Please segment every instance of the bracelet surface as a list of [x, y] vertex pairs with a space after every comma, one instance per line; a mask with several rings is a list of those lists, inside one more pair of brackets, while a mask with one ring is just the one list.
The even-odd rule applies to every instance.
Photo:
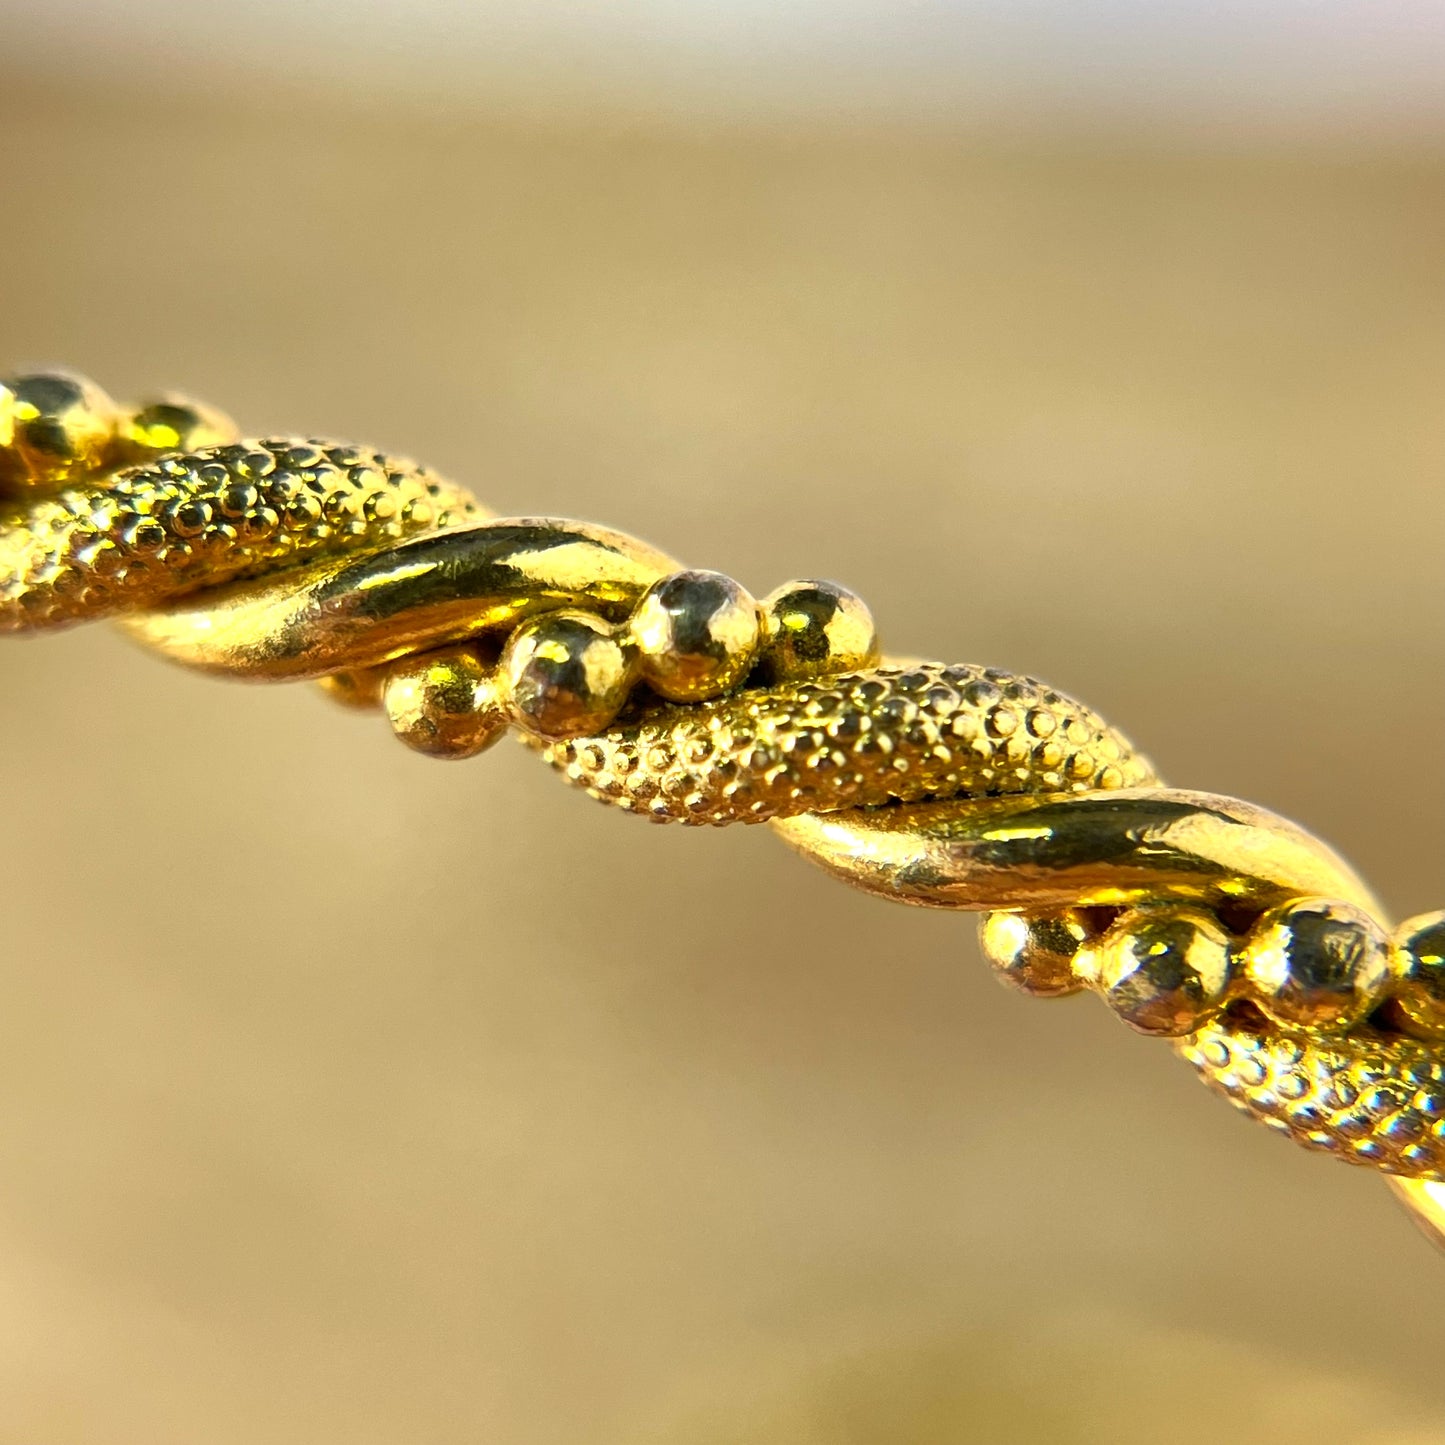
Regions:
[[722, 574], [688, 569], [634, 538], [599, 526], [549, 518], [494, 518], [464, 490], [412, 463], [357, 446], [301, 437], [244, 440], [224, 414], [178, 396], [121, 408], [85, 378], [39, 372], [0, 383], [0, 633], [31, 633], [109, 617], [174, 662], [255, 681], [315, 679], [341, 704], [382, 709], [399, 740], [432, 757], [472, 758], [513, 729], [559, 773], [600, 801], [663, 823], [769, 823], [794, 850], [852, 886], [900, 902], [981, 912], [982, 948], [1003, 981], [1041, 997], [1093, 990], [1132, 1029], [1166, 1038], [1206, 1082], [1244, 1112], [1307, 1147], [1383, 1172], [1437, 1235], [1445, 1222], [1445, 911], [1390, 926], [1368, 888], [1336, 854], [1297, 826], [1245, 801], [1164, 787], [1147, 758], [1093, 711], [1031, 678], [990, 668], [885, 658], [866, 604], [835, 582], [791, 581], [760, 600]]

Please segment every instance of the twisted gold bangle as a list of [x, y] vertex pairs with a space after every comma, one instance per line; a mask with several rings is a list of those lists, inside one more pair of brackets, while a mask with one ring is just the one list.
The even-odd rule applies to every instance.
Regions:
[[1430, 1186], [1445, 1179], [1445, 912], [1388, 928], [1367, 888], [1339, 858], [1301, 829], [1246, 802], [1163, 788], [1146, 758], [1090, 710], [1031, 679], [982, 667], [884, 660], [862, 600], [829, 581], [790, 582], [761, 601], [721, 574], [686, 570], [632, 537], [573, 521], [491, 518], [466, 492], [412, 464], [360, 447], [296, 438], [241, 441], [225, 416], [178, 397], [123, 411], [86, 380], [60, 373], [23, 376], [0, 388], [0, 631], [31, 632], [109, 616], [164, 655], [191, 666], [256, 680], [317, 679], [341, 702], [382, 708], [401, 741], [435, 757], [474, 757], [512, 727], [563, 776], [603, 801], [661, 822], [770, 822], [794, 849], [852, 885], [900, 902], [983, 911], [982, 947], [1004, 980], [1039, 996], [1093, 990], [1133, 1029], [1161, 1036], [1237, 1107], [1309, 1147], [1386, 1172], [1427, 1220], [1442, 1218]]

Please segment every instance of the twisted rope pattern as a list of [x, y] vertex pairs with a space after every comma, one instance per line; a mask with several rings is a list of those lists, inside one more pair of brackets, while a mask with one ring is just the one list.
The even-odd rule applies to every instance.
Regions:
[[0, 632], [31, 632], [109, 616], [177, 662], [256, 679], [318, 678], [342, 702], [381, 707], [404, 743], [439, 757], [472, 757], [512, 727], [566, 778], [603, 801], [661, 822], [772, 822], [792, 847], [855, 886], [904, 902], [984, 911], [983, 948], [1005, 980], [1039, 996], [1093, 989], [1134, 1029], [1171, 1038], [1204, 1079], [1247, 1113], [1311, 1147], [1420, 1182], [1445, 1180], [1445, 912], [1387, 930], [1366, 887], [1330, 850], [1291, 824], [1240, 801], [1165, 789], [1132, 744], [1088, 709], [1031, 679], [987, 668], [883, 661], [867, 607], [843, 587], [816, 581], [789, 583], [759, 603], [728, 577], [690, 571], [626, 535], [565, 520], [492, 518], [464, 491], [415, 465], [363, 448], [317, 440], [240, 441], [220, 413], [175, 397], [126, 412], [81, 378], [47, 373], [0, 386]]

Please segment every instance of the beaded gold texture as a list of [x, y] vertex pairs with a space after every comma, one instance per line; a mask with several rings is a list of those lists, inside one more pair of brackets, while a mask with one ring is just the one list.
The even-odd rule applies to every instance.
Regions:
[[760, 600], [725, 575], [686, 569], [642, 542], [598, 526], [548, 518], [495, 519], [465, 491], [413, 464], [362, 447], [315, 439], [242, 440], [223, 413], [175, 395], [120, 408], [88, 379], [38, 372], [0, 384], [0, 632], [29, 633], [111, 616], [159, 652], [187, 665], [258, 680], [317, 679], [339, 703], [380, 710], [402, 743], [436, 758], [472, 758], [511, 728], [568, 780], [604, 802], [664, 823], [770, 822], [794, 849], [850, 884], [896, 901], [983, 912], [982, 948], [1005, 982], [1040, 997], [1091, 990], [1136, 1031], [1166, 1037], [1207, 1082], [1247, 1114], [1308, 1147], [1394, 1175], [1422, 1212], [1430, 1185], [1445, 1180], [1445, 912], [1390, 928], [1367, 888], [1337, 856], [1297, 826], [1240, 800], [1163, 788], [1146, 758], [1091, 710], [1030, 678], [979, 666], [885, 660], [866, 604], [843, 586], [812, 578], [787, 583]]

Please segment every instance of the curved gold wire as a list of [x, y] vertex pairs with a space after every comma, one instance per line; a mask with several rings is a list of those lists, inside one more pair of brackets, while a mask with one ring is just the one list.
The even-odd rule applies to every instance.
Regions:
[[1366, 886], [1345, 863], [1303, 829], [1252, 804], [1214, 795], [1155, 787], [1066, 797], [955, 798], [857, 813], [811, 813], [778, 822], [776, 829], [791, 847], [841, 880], [878, 896], [926, 906], [977, 910], [1123, 906], [1165, 897], [1213, 905], [1244, 903], [1261, 911], [1288, 898], [1319, 895], [1344, 899], [1377, 913], [1380, 909]]
[[314, 679], [345, 670], [370, 667], [445, 643], [508, 630], [525, 618], [546, 611], [582, 605], [608, 617], [626, 615], [653, 583], [678, 568], [658, 551], [621, 533], [584, 523], [551, 519], [500, 519], [411, 538], [381, 552], [329, 559], [268, 579], [264, 586], [243, 581], [124, 619], [123, 625], [137, 638], [173, 660], [199, 669], [257, 680]]

